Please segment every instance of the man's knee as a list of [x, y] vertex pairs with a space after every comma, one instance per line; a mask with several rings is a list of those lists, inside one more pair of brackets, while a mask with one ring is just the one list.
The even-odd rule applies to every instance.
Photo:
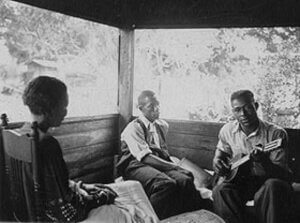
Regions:
[[153, 179], [153, 182], [152, 180], [150, 188], [151, 194], [153, 194], [158, 192], [162, 192], [166, 194], [167, 194], [175, 192], [177, 188], [177, 184], [176, 181], [170, 178], [165, 178], [167, 179]]
[[258, 202], [267, 198], [269, 199], [282, 200], [288, 200], [290, 199], [291, 191], [292, 191], [291, 186], [288, 182], [278, 179], [272, 178], [267, 180], [266, 180], [264, 184], [260, 190], [255, 194], [254, 199], [255, 203], [260, 203]]
[[150, 189], [147, 194], [151, 202], [155, 209], [156, 209], [157, 205], [159, 207], [164, 204], [166, 204], [170, 202], [172, 203], [171, 200], [176, 198], [175, 197], [179, 194], [177, 194], [177, 186], [176, 181], [172, 180], [169, 180], [165, 179], [167, 180], [162, 180], [153, 182], [151, 185]]
[[286, 191], [290, 191], [291, 189], [291, 187], [289, 183], [285, 181], [278, 179], [273, 178], [266, 180], [264, 184], [266, 190], [269, 191], [276, 193], [281, 193]]
[[187, 176], [182, 176], [184, 177], [181, 177], [177, 179], [176, 180], [177, 186], [178, 184], [179, 189], [191, 189], [195, 188], [195, 186], [192, 178], [191, 178]]

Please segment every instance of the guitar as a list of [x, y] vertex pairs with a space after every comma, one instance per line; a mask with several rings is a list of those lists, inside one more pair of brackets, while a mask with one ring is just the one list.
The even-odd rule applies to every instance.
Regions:
[[[228, 174], [220, 177], [219, 182], [229, 182], [233, 180], [235, 178], [239, 171], [239, 167], [246, 163], [250, 160], [250, 155], [251, 153], [254, 149], [252, 150], [251, 150], [249, 154], [243, 156], [243, 154], [242, 153], [238, 154], [232, 158], [229, 162], [230, 169]], [[255, 147], [255, 149], [257, 149], [265, 153], [273, 151], [279, 149], [282, 144], [282, 140], [281, 138], [270, 142], [265, 145], [264, 148], [259, 147]]]

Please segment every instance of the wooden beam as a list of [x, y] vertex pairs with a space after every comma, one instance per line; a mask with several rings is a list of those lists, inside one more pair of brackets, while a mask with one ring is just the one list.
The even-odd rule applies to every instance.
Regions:
[[286, 26], [299, 26], [300, 22], [300, 0], [228, 0], [224, 1], [216, 0], [123, 0], [28, 0], [13, 0], [38, 7], [97, 22], [121, 28], [130, 28], [134, 27], [139, 29], [156, 28], [211, 28], [234, 27], [263, 27]]
[[134, 27], [138, 29], [155, 28], [211, 28], [234, 27], [263, 27], [286, 26], [299, 26], [300, 22], [300, 1], [296, 0], [288, 0], [284, 1], [280, 0], [228, 0], [224, 1], [214, 0], [136, 0], [127, 0], [129, 11], [134, 19], [133, 22]]
[[116, 27], [120, 27], [121, 15], [120, 10], [120, 0], [104, 0], [98, 1], [100, 0], [12, 0], [14, 1], [24, 3], [33, 6], [53, 11], [67, 15], [76, 17]]
[[134, 70], [134, 30], [130, 29], [120, 29], [119, 53], [119, 72], [118, 103], [120, 116], [119, 127], [120, 133], [126, 125], [132, 118], [133, 104], [133, 86], [134, 74], [133, 76]]

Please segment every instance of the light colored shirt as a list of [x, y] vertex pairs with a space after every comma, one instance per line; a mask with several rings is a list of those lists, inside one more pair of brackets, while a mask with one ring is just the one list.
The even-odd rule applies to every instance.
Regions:
[[283, 167], [287, 169], [287, 153], [286, 155], [287, 147], [287, 135], [286, 131], [282, 128], [274, 124], [260, 120], [259, 121], [259, 127], [253, 132], [247, 136], [242, 130], [238, 122], [236, 121], [225, 124], [222, 128], [219, 133], [219, 140], [217, 145], [217, 149], [229, 154], [229, 155], [233, 157], [238, 154], [242, 153], [245, 154], [249, 154], [254, 147], [259, 144], [263, 146], [272, 141], [279, 138], [282, 138], [282, 146], [277, 150], [270, 152], [269, 158], [273, 163]]
[[[149, 145], [146, 141], [144, 131], [139, 123], [135, 121], [131, 121], [126, 127], [123, 131], [121, 135], [121, 141], [124, 141], [127, 145], [132, 155], [139, 161], [140, 161], [147, 155], [153, 152], [150, 150]], [[140, 114], [139, 118], [144, 124], [150, 133], [152, 132], [152, 135], [154, 139], [155, 147], [160, 148], [159, 136], [158, 135], [157, 129], [154, 124], [149, 121], [145, 116], [141, 115]], [[167, 134], [169, 126], [167, 122], [163, 120], [159, 119], [158, 118], [155, 122], [156, 125], [159, 125], [165, 136]]]

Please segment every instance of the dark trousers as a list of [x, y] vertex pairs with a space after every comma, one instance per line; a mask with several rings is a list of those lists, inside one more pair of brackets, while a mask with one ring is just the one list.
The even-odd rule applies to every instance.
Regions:
[[254, 200], [256, 218], [259, 223], [284, 223], [288, 222], [290, 204], [291, 202], [291, 197], [292, 189], [290, 184], [279, 179], [267, 179], [265, 182], [261, 183], [252, 178], [252, 181], [248, 181], [244, 183], [223, 183], [216, 186], [213, 190], [213, 204], [215, 212], [223, 218], [228, 223], [242, 223], [247, 222], [245, 218], [245, 205], [248, 200]]
[[129, 180], [135, 180], [139, 181], [142, 185], [156, 213], [160, 219], [162, 219], [178, 214], [189, 211], [197, 210], [209, 205], [209, 201], [202, 199], [199, 192], [195, 188], [193, 181], [193, 176], [179, 171], [181, 170], [173, 170], [162, 172], [150, 166], [139, 163], [139, 167], [129, 168], [126, 169], [124, 177]]

